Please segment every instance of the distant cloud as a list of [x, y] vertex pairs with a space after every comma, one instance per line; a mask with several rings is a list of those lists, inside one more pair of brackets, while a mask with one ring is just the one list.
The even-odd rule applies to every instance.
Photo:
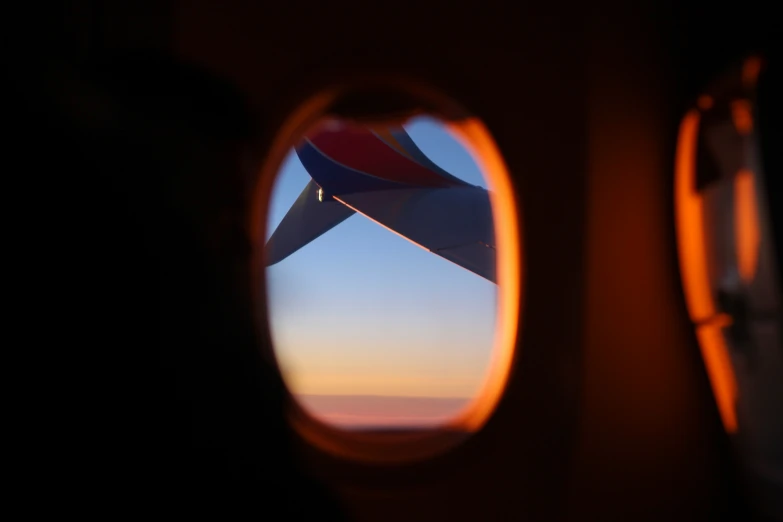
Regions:
[[411, 397], [346, 395], [297, 395], [300, 404], [312, 415], [320, 420], [342, 428], [371, 427], [434, 427], [446, 423], [459, 413], [469, 400], [469, 398]]

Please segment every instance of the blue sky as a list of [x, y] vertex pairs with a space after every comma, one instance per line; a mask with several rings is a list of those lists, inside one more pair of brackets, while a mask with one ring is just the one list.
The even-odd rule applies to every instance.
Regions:
[[[313, 395], [364, 395], [440, 397], [471, 397], [482, 383], [493, 345], [496, 305], [496, 285], [411, 243], [357, 214], [282, 261], [267, 269], [270, 321], [277, 357], [287, 383], [294, 393]], [[416, 118], [404, 126], [413, 140], [436, 164], [469, 183], [486, 187], [486, 183], [469, 153], [433, 118]], [[310, 178], [292, 150], [282, 166], [271, 197], [268, 238]]]

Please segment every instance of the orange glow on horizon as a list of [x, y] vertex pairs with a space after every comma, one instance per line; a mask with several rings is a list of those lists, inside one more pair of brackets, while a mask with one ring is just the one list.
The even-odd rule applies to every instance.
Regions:
[[713, 391], [725, 429], [732, 434], [737, 430], [735, 403], [737, 386], [736, 379], [721, 329], [726, 323], [725, 314], [717, 314], [707, 273], [707, 255], [704, 241], [703, 200], [696, 190], [696, 147], [700, 116], [695, 109], [685, 115], [680, 127], [675, 168], [675, 205], [678, 249], [682, 281], [688, 310], [691, 320], [698, 324], [696, 334]]
[[753, 173], [746, 168], [737, 173], [734, 179], [735, 233], [736, 250], [739, 274], [745, 283], [752, 281], [755, 276], [759, 252], [760, 235]]
[[[426, 370], [412, 371], [410, 365], [404, 364], [406, 358], [401, 358], [396, 361], [386, 359], [384, 367], [371, 369], [365, 364], [357, 361], [357, 366], [367, 368], [366, 371], [359, 372], [349, 367], [329, 364], [322, 359], [312, 359], [312, 368], [297, 372], [289, 371], [284, 365], [282, 368], [285, 381], [289, 389], [298, 395], [317, 396], [363, 396], [392, 397], [398, 399], [414, 398], [441, 399], [449, 399], [474, 396], [480, 383], [475, 376], [463, 373], [456, 375], [434, 375]], [[380, 350], [390, 350], [387, 345]]]

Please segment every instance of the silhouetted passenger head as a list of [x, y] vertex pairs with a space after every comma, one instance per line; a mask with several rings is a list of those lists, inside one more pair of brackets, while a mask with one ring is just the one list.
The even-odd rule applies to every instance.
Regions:
[[18, 133], [29, 150], [39, 154], [27, 167], [38, 180], [51, 233], [45, 236], [51, 271], [40, 274], [43, 292], [35, 298], [50, 310], [54, 298], [57, 318], [43, 326], [57, 329], [58, 346], [48, 346], [47, 402], [53, 406], [47, 420], [51, 435], [40, 439], [57, 477], [83, 476], [68, 485], [82, 489], [92, 507], [107, 501], [117, 510], [156, 507], [160, 501], [181, 514], [199, 511], [213, 500], [221, 510], [248, 509], [257, 516], [290, 519], [339, 516], [330, 499], [300, 473], [291, 450], [291, 433], [282, 414], [286, 393], [276, 369], [261, 355], [266, 336], [258, 334], [250, 276], [249, 191], [257, 171], [256, 118], [237, 89], [202, 69], [165, 57], [139, 53], [101, 59], [79, 66], [53, 66], [31, 81], [22, 106], [29, 113]]

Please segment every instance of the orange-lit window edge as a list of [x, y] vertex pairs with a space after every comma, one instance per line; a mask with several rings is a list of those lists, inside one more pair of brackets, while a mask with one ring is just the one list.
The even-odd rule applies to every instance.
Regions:
[[[438, 428], [413, 433], [385, 434], [350, 432], [329, 426], [310, 415], [290, 396], [288, 412], [290, 422], [300, 436], [319, 449], [335, 456], [361, 461], [394, 462], [417, 460], [448, 450], [480, 429], [491, 416], [505, 389], [514, 358], [518, 335], [518, 320], [522, 306], [523, 262], [519, 207], [507, 168], [498, 148], [483, 123], [475, 118], [451, 119], [446, 115], [447, 129], [469, 152], [489, 184], [496, 238], [499, 245], [497, 263], [498, 310], [493, 347], [488, 371], [479, 393], [448, 423]], [[262, 257], [267, 220], [267, 211], [273, 185], [280, 166], [298, 137], [324, 117], [344, 92], [340, 87], [323, 91], [301, 104], [284, 123], [272, 143], [261, 170], [257, 187], [253, 196], [251, 232], [254, 243], [254, 289], [265, 288], [265, 271]], [[411, 92], [433, 107], [454, 107], [453, 103], [442, 94], [415, 84], [410, 84]], [[264, 355], [276, 362], [276, 357], [273, 353]], [[259, 299], [266, 299], [266, 295], [257, 294]], [[273, 347], [272, 340], [268, 338], [268, 346]], [[409, 87], [403, 83], [401, 89]]]
[[678, 252], [682, 282], [688, 313], [695, 326], [697, 339], [724, 427], [728, 432], [733, 433], [737, 424], [735, 406], [736, 380], [721, 329], [725, 326], [726, 318], [720, 315], [715, 307], [706, 270], [707, 262], [704, 239], [703, 200], [696, 190], [696, 150], [700, 119], [700, 111], [693, 109], [686, 114], [681, 123], [679, 132], [675, 170], [675, 205]]
[[[697, 108], [691, 109], [682, 119], [679, 131], [675, 164], [675, 214], [678, 252], [682, 282], [688, 312], [692, 322], [724, 428], [733, 435], [737, 430], [737, 380], [722, 329], [731, 322], [731, 318], [716, 309], [707, 274], [707, 261], [704, 240], [703, 199], [696, 191], [697, 149], [701, 112], [710, 110], [715, 102], [711, 95], [701, 95], [696, 102]], [[748, 217], [754, 196], [752, 174], [742, 169], [735, 178], [735, 200], [741, 214], [735, 225], [743, 230], [735, 230], [740, 248], [738, 259], [741, 275], [746, 279], [751, 277], [755, 264], [758, 230], [752, 230], [755, 226]], [[751, 56], [742, 63], [740, 77], [742, 88], [747, 91], [754, 89], [764, 62], [759, 56]], [[735, 128], [742, 134], [751, 132], [750, 111], [744, 103], [738, 106], [735, 101], [732, 105]]]

